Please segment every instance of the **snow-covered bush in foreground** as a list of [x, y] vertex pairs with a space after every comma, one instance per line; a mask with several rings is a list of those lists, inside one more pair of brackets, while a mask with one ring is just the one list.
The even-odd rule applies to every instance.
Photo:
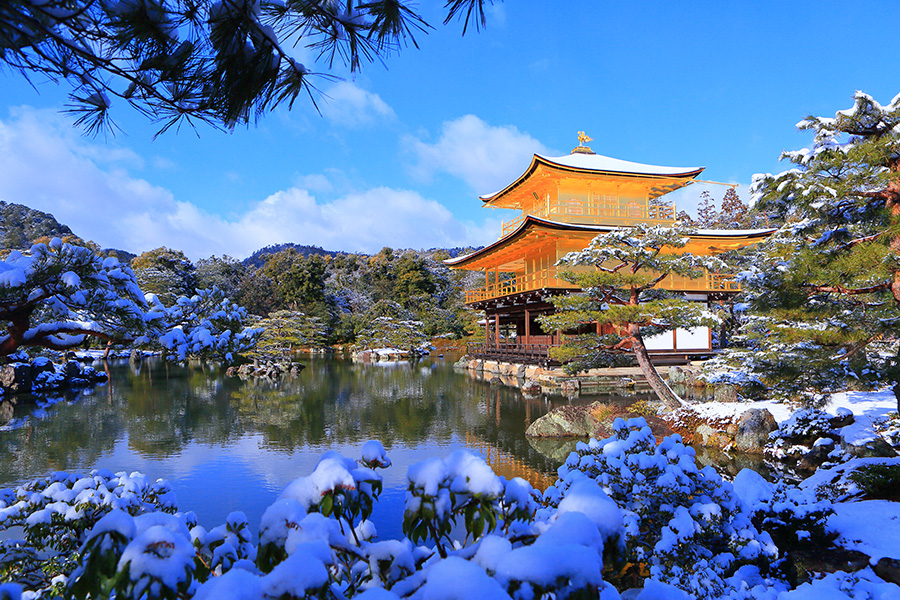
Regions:
[[[706, 598], [785, 600], [829, 593], [835, 598], [849, 597], [855, 585], [880, 598], [899, 590], [868, 572], [833, 575], [789, 592], [789, 585], [766, 572], [766, 565], [779, 554], [766, 531], [767, 519], [816, 518], [828, 508], [806, 493], [781, 489], [748, 474], [739, 475], [734, 488], [708, 468], [697, 469], [692, 451], [673, 435], [657, 446], [643, 419], [616, 420], [613, 438], [580, 445], [560, 470], [560, 481], [543, 496], [523, 480], [497, 477], [481, 457], [460, 449], [444, 459], [429, 458], [409, 468], [402, 540], [379, 540], [369, 517], [383, 483], [375, 469], [391, 466], [380, 442], [365, 443], [359, 462], [329, 451], [311, 473], [292, 482], [262, 516], [259, 544], [255, 546], [244, 513], [231, 513], [224, 524], [209, 530], [198, 525], [194, 513], [177, 513], [166, 483], [150, 484], [143, 476], [94, 472], [83, 478], [63, 474], [0, 493], [0, 524], [24, 527], [26, 540], [4, 542], [0, 576], [23, 585], [25, 600], [55, 597], [86, 599], [296, 600], [301, 598], [337, 600], [576, 599], [618, 600], [625, 589], [636, 600]], [[0, 597], [19, 598], [19, 588], [0, 585]]]
[[596, 481], [622, 511], [623, 551], [617, 557], [622, 577], [635, 581], [648, 572], [652, 579], [672, 583], [698, 597], [718, 597], [725, 592], [728, 585], [725, 579], [743, 565], [755, 565], [764, 569], [778, 553], [769, 535], [756, 529], [730, 484], [722, 480], [712, 467], [697, 468], [694, 458], [694, 450], [684, 445], [678, 435], [666, 437], [659, 446], [643, 418], [627, 420], [617, 419], [614, 424], [614, 436], [606, 440], [580, 443], [559, 471], [560, 480], [545, 493], [549, 501], [563, 510], [572, 501], [568, 491], [584, 485], [586, 479]]

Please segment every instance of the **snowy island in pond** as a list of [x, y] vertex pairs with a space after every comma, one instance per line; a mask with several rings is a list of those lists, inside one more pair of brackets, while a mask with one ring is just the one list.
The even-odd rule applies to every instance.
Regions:
[[[869, 463], [851, 461], [820, 473], [798, 486], [783, 481], [771, 483], [752, 471], [742, 470], [731, 484], [709, 467], [699, 468], [692, 450], [676, 434], [657, 442], [643, 419], [615, 420], [613, 437], [579, 444], [559, 470], [559, 480], [542, 494], [521, 478], [499, 478], [482, 457], [463, 449], [410, 466], [401, 540], [381, 540], [369, 518], [383, 486], [379, 471], [392, 465], [381, 442], [366, 442], [357, 461], [328, 451], [311, 473], [292, 482], [262, 516], [257, 542], [243, 513], [231, 513], [224, 524], [207, 530], [191, 512], [178, 512], [171, 486], [141, 475], [95, 471], [86, 476], [58, 473], [0, 493], [0, 524], [11, 533], [22, 527], [22, 541], [6, 540], [27, 550], [5, 560], [4, 568], [18, 584], [3, 584], [0, 593], [10, 598], [44, 598], [50, 591], [80, 598], [184, 598], [230, 600], [268, 598], [401, 599], [537, 598], [802, 600], [809, 598], [900, 599], [895, 575], [900, 559], [900, 511], [896, 502], [878, 498], [874, 480], [853, 476]], [[879, 459], [880, 469], [900, 481], [898, 459]], [[46, 565], [34, 549], [72, 558]], [[809, 559], [830, 553], [840, 557], [840, 565]], [[15, 579], [26, 571], [40, 576]]]
[[405, 350], [397, 348], [387, 347], [383, 348], [374, 348], [355, 351], [352, 355], [353, 360], [358, 362], [379, 364], [383, 366], [400, 362], [407, 361], [429, 354], [429, 348], [421, 348], [410, 350]]

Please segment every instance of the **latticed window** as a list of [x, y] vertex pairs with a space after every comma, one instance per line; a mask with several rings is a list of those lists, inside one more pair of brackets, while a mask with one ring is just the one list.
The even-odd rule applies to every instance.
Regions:
[[583, 214], [583, 206], [582, 201], [576, 198], [572, 198], [567, 201], [566, 210], [567, 214], [574, 215], [579, 215]]

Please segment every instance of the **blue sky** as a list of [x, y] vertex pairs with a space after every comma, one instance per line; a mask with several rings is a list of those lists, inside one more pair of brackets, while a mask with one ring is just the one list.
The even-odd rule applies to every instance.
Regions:
[[[488, 29], [461, 37], [460, 23], [443, 26], [443, 1], [420, 7], [435, 30], [418, 38], [420, 49], [408, 48], [351, 76], [338, 68], [342, 81], [322, 81], [321, 116], [304, 101], [267, 115], [257, 125], [228, 134], [204, 127], [167, 133], [153, 140], [157, 128], [122, 103], [113, 103], [113, 117], [126, 134], [104, 139], [85, 138], [58, 109], [65, 103], [66, 87], [38, 81], [37, 93], [14, 73], [0, 72], [0, 199], [50, 212], [81, 235], [103, 245], [139, 252], [163, 245], [183, 250], [193, 259], [222, 254], [243, 258], [264, 245], [288, 241], [336, 250], [375, 252], [384, 246], [421, 248], [487, 244], [497, 237], [508, 212], [485, 210], [476, 196], [496, 191], [524, 171], [533, 153], [568, 154], [582, 129], [595, 139], [590, 145], [598, 153], [633, 161], [670, 166], [707, 166], [703, 179], [737, 183], [743, 199], [753, 173], [780, 171], [779, 152], [808, 145], [810, 136], [796, 131], [795, 124], [808, 114], [828, 115], [851, 106], [854, 90], [862, 89], [884, 104], [900, 92], [900, 39], [877, 24], [900, 22], [900, 2], [626, 2], [510, 0], [490, 7]], [[691, 211], [704, 187], [698, 184], [678, 193], [677, 206]], [[298, 57], [311, 67], [316, 58], [299, 48]], [[725, 187], [707, 188], [720, 199]]]

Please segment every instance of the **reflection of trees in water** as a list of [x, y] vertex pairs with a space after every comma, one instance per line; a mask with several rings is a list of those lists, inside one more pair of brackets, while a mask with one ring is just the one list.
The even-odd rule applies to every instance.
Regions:
[[237, 438], [244, 432], [238, 420], [229, 395], [218, 371], [178, 367], [157, 361], [145, 364], [140, 373], [113, 371], [115, 393], [123, 398], [130, 447], [139, 454], [158, 458], [169, 456], [179, 452], [192, 441], [218, 445]]
[[312, 361], [300, 376], [274, 382], [264, 381], [248, 381], [235, 394], [242, 416], [252, 421], [272, 446], [289, 449], [302, 445], [353, 442], [376, 437], [388, 445], [398, 440], [413, 445], [424, 439], [447, 438], [452, 434], [466, 409], [465, 382], [460, 382], [449, 369], [437, 369], [424, 375], [419, 365], [401, 364], [390, 368], [356, 364], [345, 361], [319, 359]]
[[536, 398], [523, 396], [517, 389], [477, 382], [473, 382], [473, 388], [481, 388], [481, 410], [486, 417], [471, 427], [470, 431], [493, 446], [518, 458], [530, 466], [542, 472], [553, 472], [560, 464], [536, 451], [527, 441], [523, 433], [530, 423], [547, 412], [556, 405], [563, 404], [564, 400], [547, 400], [543, 397]]
[[35, 405], [19, 406], [12, 411], [14, 418], [26, 420], [22, 427], [0, 432], [0, 480], [7, 482], [16, 482], [58, 470], [84, 470], [86, 465], [94, 464], [101, 455], [112, 450], [117, 436], [125, 426], [121, 402], [108, 396], [105, 386], [100, 386], [90, 395], [83, 396], [76, 402], [61, 401], [38, 412], [47, 412], [47, 417], [39, 418], [33, 416]]

